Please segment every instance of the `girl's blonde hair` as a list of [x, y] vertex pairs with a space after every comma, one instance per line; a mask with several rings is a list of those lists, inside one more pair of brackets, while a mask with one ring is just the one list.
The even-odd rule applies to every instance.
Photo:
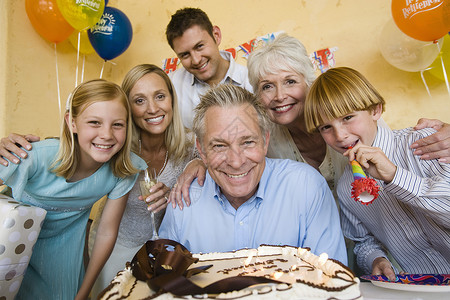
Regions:
[[372, 111], [378, 104], [382, 104], [382, 112], [385, 108], [385, 100], [365, 77], [360, 73], [352, 68], [344, 67], [336, 67], [328, 70], [319, 76], [312, 85], [306, 99], [304, 111], [305, 121], [308, 132], [315, 132], [319, 126], [323, 125], [326, 120], [332, 120], [338, 118], [356, 111]]
[[[126, 95], [129, 97], [132, 89], [139, 79], [140, 80], [146, 74], [154, 73], [162, 78], [166, 84], [172, 99], [172, 105], [173, 115], [172, 120], [165, 131], [165, 144], [168, 150], [169, 157], [176, 162], [180, 161], [188, 155], [187, 148], [193, 145], [193, 141], [189, 141], [186, 137], [186, 129], [183, 125], [179, 109], [177, 97], [174, 87], [169, 77], [162, 69], [155, 65], [151, 64], [141, 64], [132, 68], [126, 75], [122, 83], [122, 87]], [[133, 121], [133, 128], [132, 149], [136, 154], [140, 154], [139, 144], [140, 134], [140, 127], [139, 129]]]
[[68, 115], [68, 122], [63, 120], [61, 128], [59, 152], [58, 152], [56, 158], [51, 167], [54, 173], [67, 179], [73, 176], [80, 161], [80, 149], [77, 138], [77, 134], [74, 134], [71, 125], [74, 120], [84, 112], [87, 107], [94, 103], [104, 101], [114, 101], [118, 100], [125, 107], [127, 114], [127, 133], [125, 142], [122, 148], [113, 156], [109, 162], [113, 173], [116, 177], [125, 177], [139, 172], [133, 165], [130, 155], [131, 151], [131, 144], [132, 126], [131, 111], [126, 96], [121, 87], [114, 83], [104, 80], [98, 79], [85, 82], [76, 87], [69, 97], [66, 112]]

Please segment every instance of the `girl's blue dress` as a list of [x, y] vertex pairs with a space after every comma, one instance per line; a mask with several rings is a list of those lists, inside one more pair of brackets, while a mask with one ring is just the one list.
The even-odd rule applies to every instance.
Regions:
[[[126, 194], [134, 185], [137, 175], [122, 178], [114, 177], [108, 162], [101, 166], [93, 175], [76, 182], [67, 182], [63, 177], [59, 177], [49, 170], [58, 150], [59, 141], [55, 139], [50, 139], [34, 143], [32, 153], [18, 165], [10, 163], [8, 167], [0, 166], [0, 178], [12, 189], [15, 200], [45, 209], [47, 213], [38, 239], [34, 247], [31, 259], [16, 299], [74, 299], [83, 279], [84, 274], [83, 255], [86, 227], [90, 211], [95, 202], [106, 195], [111, 199], [116, 199]], [[144, 170], [147, 166], [144, 161], [132, 153], [132, 161], [136, 168]]]

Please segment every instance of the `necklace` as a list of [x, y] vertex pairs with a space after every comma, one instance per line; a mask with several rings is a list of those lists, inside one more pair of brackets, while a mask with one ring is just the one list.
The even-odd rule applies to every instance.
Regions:
[[[162, 167], [157, 175], [157, 177], [158, 179], [165, 168], [168, 160], [168, 150], [166, 150], [164, 162]], [[141, 139], [139, 139], [139, 153], [141, 156]], [[146, 161], [147, 166], [150, 162], [150, 159], [149, 161]]]

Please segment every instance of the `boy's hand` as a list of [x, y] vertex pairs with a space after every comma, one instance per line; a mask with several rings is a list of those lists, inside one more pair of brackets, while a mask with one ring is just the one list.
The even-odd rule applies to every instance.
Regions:
[[387, 277], [390, 281], [397, 281], [396, 276], [390, 262], [385, 258], [383, 257], [378, 257], [373, 261], [372, 268], [372, 275], [383, 275]]
[[371, 147], [358, 143], [353, 148], [346, 151], [344, 155], [348, 157], [350, 161], [357, 160], [360, 164], [371, 176], [377, 179], [382, 180], [387, 183], [391, 182], [395, 175], [397, 168], [386, 156], [383, 151], [379, 148], [375, 147]]

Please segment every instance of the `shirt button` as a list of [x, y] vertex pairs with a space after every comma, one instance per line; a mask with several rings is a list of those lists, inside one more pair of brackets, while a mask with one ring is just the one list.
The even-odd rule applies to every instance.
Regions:
[[240, 225], [242, 226], [244, 223], [243, 221], [240, 221], [239, 224]]

